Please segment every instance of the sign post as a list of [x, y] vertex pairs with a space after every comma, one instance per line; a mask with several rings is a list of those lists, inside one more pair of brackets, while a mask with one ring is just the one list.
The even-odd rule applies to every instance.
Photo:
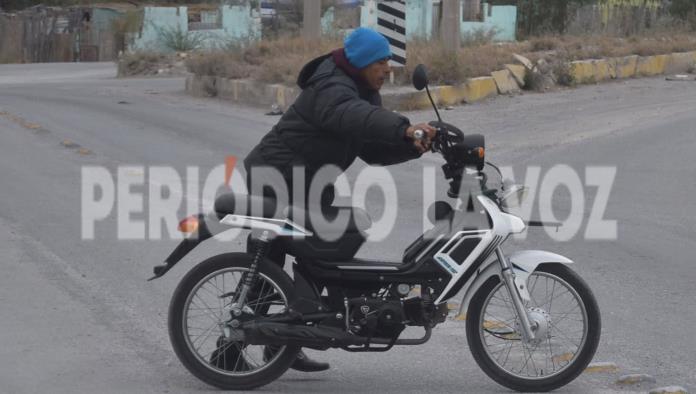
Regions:
[[386, 0], [378, 3], [377, 7], [378, 13], [377, 18], [378, 32], [385, 36], [389, 42], [392, 54], [392, 58], [390, 61], [390, 66], [395, 67], [403, 67], [406, 63], [406, 40], [405, 1]]

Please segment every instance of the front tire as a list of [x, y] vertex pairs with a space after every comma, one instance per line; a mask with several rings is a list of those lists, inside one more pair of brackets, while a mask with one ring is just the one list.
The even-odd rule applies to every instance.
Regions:
[[[182, 363], [192, 374], [207, 384], [226, 390], [249, 390], [268, 384], [282, 375], [295, 360], [300, 349], [296, 346], [285, 346], [270, 352], [262, 346], [253, 346], [240, 341], [224, 341], [223, 323], [229, 319], [229, 310], [226, 305], [252, 262], [252, 257], [245, 253], [229, 253], [212, 257], [200, 263], [187, 273], [174, 292], [170, 305], [168, 323], [170, 339], [175, 352]], [[289, 277], [281, 268], [269, 261], [263, 261], [259, 266], [258, 273], [256, 302], [251, 291], [245, 305], [254, 310], [254, 315], [267, 315], [284, 312], [295, 299], [294, 285]]]
[[[538, 343], [526, 343], [522, 338], [518, 321], [507, 288], [497, 276], [490, 278], [474, 295], [469, 305], [466, 325], [467, 339], [473, 356], [477, 363], [490, 378], [508, 388], [523, 392], [545, 392], [564, 386], [580, 375], [593, 358], [600, 339], [601, 323], [599, 308], [589, 287], [574, 271], [562, 264], [541, 264], [530, 276], [526, 285], [533, 300], [526, 306], [530, 314], [540, 321]], [[555, 312], [559, 309], [558, 300], [554, 305], [556, 285], [561, 296], [568, 294], [565, 299], [578, 301], [576, 306], [566, 312]], [[546, 297], [538, 296], [546, 285]], [[570, 326], [567, 332], [559, 327], [563, 324], [563, 328]], [[549, 288], [554, 289], [548, 297]]]

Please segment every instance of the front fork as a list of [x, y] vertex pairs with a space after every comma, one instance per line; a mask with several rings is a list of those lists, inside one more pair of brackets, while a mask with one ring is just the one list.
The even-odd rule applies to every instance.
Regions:
[[[502, 277], [511, 297], [515, 311], [520, 321], [520, 325], [522, 329], [522, 334], [526, 342], [534, 341], [535, 337], [534, 328], [536, 328], [534, 323], [531, 322], [516, 283], [515, 276], [512, 265], [505, 256], [501, 248], [497, 247], [495, 252], [502, 269]], [[519, 286], [525, 286], [523, 284]]]

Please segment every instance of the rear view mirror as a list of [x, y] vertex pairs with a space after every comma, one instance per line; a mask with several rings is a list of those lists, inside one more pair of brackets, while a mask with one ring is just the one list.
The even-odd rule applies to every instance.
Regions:
[[423, 64], [419, 64], [415, 69], [412, 76], [412, 81], [415, 88], [419, 91], [423, 90], [427, 86], [428, 82], [427, 73], [425, 66]]

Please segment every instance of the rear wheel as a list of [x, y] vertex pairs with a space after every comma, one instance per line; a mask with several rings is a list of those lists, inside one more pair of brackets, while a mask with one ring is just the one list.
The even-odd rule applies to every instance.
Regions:
[[[229, 253], [210, 258], [197, 265], [183, 278], [174, 293], [169, 310], [169, 331], [171, 343], [178, 357], [186, 368], [195, 376], [208, 384], [227, 390], [247, 390], [268, 384], [283, 374], [296, 359], [300, 347], [284, 346], [272, 351], [261, 345], [251, 345], [244, 342], [240, 330], [233, 330], [227, 323], [231, 320], [230, 305], [243, 277], [249, 270], [252, 260], [250, 255], [242, 253]], [[249, 292], [243, 309], [248, 318], [284, 313], [295, 298], [294, 286], [288, 275], [273, 263], [265, 261], [259, 266], [258, 275], [253, 290]]]
[[564, 386], [576, 378], [588, 365], [595, 353], [600, 338], [601, 324], [599, 310], [592, 292], [583, 280], [567, 266], [560, 264], [543, 264], [526, 281], [531, 300], [526, 306], [530, 318], [535, 326], [535, 340], [529, 342], [522, 339], [521, 328], [508, 289], [497, 277], [490, 278], [476, 293], [470, 303], [466, 326], [468, 342], [475, 360], [487, 375], [503, 386], [519, 391], [549, 391]]

